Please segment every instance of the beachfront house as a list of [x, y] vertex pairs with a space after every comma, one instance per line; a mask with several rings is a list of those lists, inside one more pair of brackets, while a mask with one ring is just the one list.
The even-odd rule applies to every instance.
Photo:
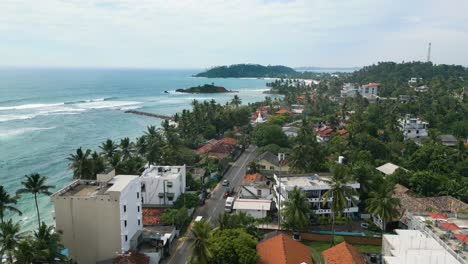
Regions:
[[156, 205], [171, 206], [183, 192], [185, 194], [186, 186], [186, 166], [155, 166], [151, 165], [141, 174], [141, 190], [142, 188], [141, 202], [146, 205]]
[[79, 263], [94, 263], [114, 259], [118, 253], [122, 253], [137, 247], [130, 241], [136, 241], [142, 227], [141, 190], [140, 177], [131, 175], [117, 175], [117, 176], [97, 181], [77, 180], [68, 185], [51, 196], [55, 211], [56, 228], [62, 232], [62, 243], [68, 250], [71, 258]]

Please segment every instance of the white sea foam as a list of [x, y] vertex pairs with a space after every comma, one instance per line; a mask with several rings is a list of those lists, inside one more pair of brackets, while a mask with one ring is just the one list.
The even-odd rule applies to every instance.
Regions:
[[112, 98], [97, 98], [95, 99], [83, 100], [79, 101], [59, 103], [49, 104], [27, 104], [12, 106], [6, 106], [0, 107], [0, 122], [5, 122], [9, 121], [31, 119], [39, 116], [56, 115], [72, 115], [95, 109], [121, 109], [127, 107], [133, 107], [134, 110], [137, 107], [141, 107], [142, 102], [134, 101], [113, 101]]
[[7, 138], [16, 136], [32, 132], [37, 131], [54, 129], [57, 127], [53, 126], [55, 127], [43, 127], [45, 128], [39, 127], [31, 127], [12, 129], [0, 129], [0, 138]]
[[48, 107], [59, 106], [65, 104], [63, 103], [57, 103], [53, 104], [25, 104], [21, 105], [9, 106], [0, 107], [0, 111], [11, 110], [19, 110], [30, 109], [34, 109]]

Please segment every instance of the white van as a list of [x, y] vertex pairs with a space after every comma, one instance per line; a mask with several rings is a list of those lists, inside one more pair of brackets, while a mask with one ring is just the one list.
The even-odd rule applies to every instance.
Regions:
[[227, 197], [225, 205], [225, 212], [232, 212], [234, 200], [235, 200], [235, 197]]

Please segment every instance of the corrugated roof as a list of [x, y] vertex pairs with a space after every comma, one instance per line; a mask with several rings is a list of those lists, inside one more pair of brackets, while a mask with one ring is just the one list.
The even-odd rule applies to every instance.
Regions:
[[389, 175], [393, 174], [396, 170], [400, 168], [399, 166], [389, 162], [385, 164], [376, 168], [378, 170], [383, 173], [387, 175]]
[[259, 258], [256, 264], [303, 264], [301, 263], [309, 264], [313, 263], [310, 255], [310, 251], [308, 247], [299, 242], [294, 240], [287, 235], [281, 233], [256, 245], [257, 251]]
[[327, 264], [365, 264], [365, 260], [360, 252], [358, 252], [356, 248], [346, 242], [343, 242], [322, 252], [322, 254]]
[[258, 210], [267, 211], [271, 209], [271, 200], [250, 199], [238, 199], [234, 201], [233, 209], [238, 210]]

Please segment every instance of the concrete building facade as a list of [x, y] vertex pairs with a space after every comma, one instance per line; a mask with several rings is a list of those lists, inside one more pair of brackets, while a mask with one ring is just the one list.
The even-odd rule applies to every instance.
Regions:
[[[316, 215], [331, 215], [332, 212], [331, 207], [332, 198], [328, 199], [327, 204], [323, 204], [324, 199], [323, 196], [331, 187], [328, 183], [331, 175], [319, 175], [315, 173], [307, 176], [282, 175], [280, 178], [277, 174], [274, 174], [274, 184], [275, 200], [277, 208], [279, 203], [282, 209], [285, 200], [287, 202], [289, 193], [291, 191], [296, 187], [300, 188], [304, 192]], [[348, 216], [358, 212], [358, 206], [359, 198], [357, 194], [352, 199], [348, 199], [348, 207], [344, 209], [344, 214]], [[360, 188], [360, 184], [358, 182], [348, 183], [348, 187], [356, 190]]]
[[169, 206], [173, 204], [182, 193], [185, 193], [186, 187], [186, 165], [181, 166], [151, 166], [144, 171], [141, 177], [142, 189], [142, 203], [146, 205], [162, 205]]
[[118, 175], [105, 182], [77, 180], [52, 195], [51, 199], [54, 204], [55, 212], [56, 228], [63, 232], [62, 240], [65, 247], [69, 249], [70, 257], [79, 263], [94, 263], [115, 258], [117, 254], [131, 249], [130, 241], [137, 235], [142, 226], [141, 187], [139, 176], [127, 175]]

